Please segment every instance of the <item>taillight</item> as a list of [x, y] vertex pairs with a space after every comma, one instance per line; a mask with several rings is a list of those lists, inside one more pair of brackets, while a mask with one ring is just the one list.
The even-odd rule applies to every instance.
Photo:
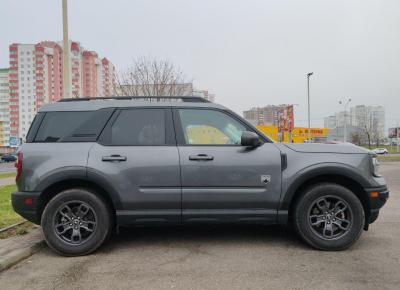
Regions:
[[23, 157], [23, 153], [22, 152], [18, 152], [17, 155], [17, 160], [15, 164], [16, 170], [17, 168], [16, 181], [19, 178], [22, 172]]

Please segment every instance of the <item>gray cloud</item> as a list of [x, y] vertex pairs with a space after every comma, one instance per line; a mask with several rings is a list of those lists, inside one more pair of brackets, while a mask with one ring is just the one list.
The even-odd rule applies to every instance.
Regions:
[[[400, 120], [398, 112], [400, 105], [400, 16], [400, 2], [385, 0], [376, 1], [362, 0], [322, 1], [318, 0], [266, 1], [170, 0], [114, 1], [84, 0], [69, 0], [70, 28], [70, 38], [81, 42], [86, 48], [95, 50], [111, 59], [118, 69], [124, 69], [134, 56], [143, 55], [169, 58], [184, 70], [188, 77], [193, 79], [196, 87], [216, 93], [217, 101], [239, 112], [252, 106], [259, 105], [287, 103], [300, 104], [295, 110], [297, 125], [305, 125], [306, 113], [306, 72], [315, 71], [311, 81], [312, 113], [313, 125], [321, 127], [323, 117], [341, 109], [337, 100], [349, 97], [353, 99], [352, 104], [385, 105], [388, 128]], [[1, 31], [0, 42], [0, 66], [8, 66], [8, 45], [13, 42], [31, 42], [61, 39], [61, 1], [47, 0], [2, 0], [0, 14]]]

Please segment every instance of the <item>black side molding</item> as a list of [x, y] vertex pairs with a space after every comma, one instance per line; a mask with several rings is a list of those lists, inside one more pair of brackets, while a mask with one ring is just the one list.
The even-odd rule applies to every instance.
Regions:
[[282, 171], [286, 169], [287, 167], [287, 154], [285, 153], [281, 153], [281, 169]]

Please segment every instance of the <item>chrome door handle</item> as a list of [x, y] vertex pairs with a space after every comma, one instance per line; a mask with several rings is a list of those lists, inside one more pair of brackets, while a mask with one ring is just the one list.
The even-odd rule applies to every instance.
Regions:
[[191, 155], [189, 156], [189, 160], [196, 161], [209, 161], [214, 160], [214, 157], [206, 154], [199, 154], [197, 155]]
[[102, 161], [115, 162], [119, 162], [128, 160], [126, 156], [116, 155], [111, 155], [109, 156], [104, 156], [102, 157]]

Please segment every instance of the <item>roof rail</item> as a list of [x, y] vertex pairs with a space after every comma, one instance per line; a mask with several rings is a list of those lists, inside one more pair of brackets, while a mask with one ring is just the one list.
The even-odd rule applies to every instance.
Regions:
[[153, 102], [170, 101], [175, 101], [201, 103], [207, 103], [211, 102], [201, 97], [195, 96], [113, 96], [111, 97], [93, 97], [71, 98], [67, 98], [59, 100], [58, 102], [70, 102], [81, 101], [104, 100], [141, 100]]

